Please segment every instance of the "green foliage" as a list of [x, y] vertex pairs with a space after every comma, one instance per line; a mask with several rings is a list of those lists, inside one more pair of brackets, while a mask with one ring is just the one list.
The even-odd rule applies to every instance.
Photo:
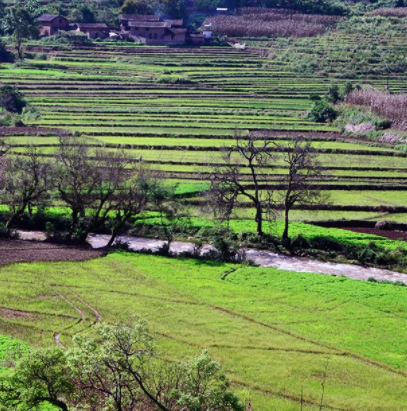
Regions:
[[333, 104], [336, 104], [341, 98], [341, 96], [338, 84], [332, 83], [331, 83], [328, 89], [327, 93], [325, 97], [327, 101]]
[[77, 22], [90, 23], [94, 23], [96, 20], [96, 16], [95, 11], [93, 7], [90, 3], [88, 3], [82, 2], [84, 3], [79, 3], [76, 7], [76, 8], [71, 11], [70, 19], [73, 21]]
[[74, 384], [70, 377], [68, 369], [64, 350], [62, 348], [54, 347], [53, 348], [32, 350], [22, 356], [16, 363], [15, 367], [10, 374], [0, 377], [0, 403], [9, 409], [21, 406], [27, 409], [35, 408], [44, 404], [51, 404], [58, 409], [67, 411], [68, 407], [65, 400], [74, 394]]
[[24, 8], [21, 4], [18, 4], [10, 8], [3, 20], [3, 25], [4, 31], [12, 36], [20, 60], [23, 60], [23, 52], [22, 45], [24, 40], [38, 37], [38, 23], [28, 10]]
[[9, 85], [4, 85], [0, 87], [0, 107], [1, 107], [11, 113], [17, 113], [21, 114], [23, 110], [27, 105], [24, 95], [16, 87]]
[[309, 114], [308, 118], [313, 121], [320, 123], [332, 122], [336, 119], [338, 115], [338, 111], [334, 108], [327, 102], [324, 100], [316, 101], [314, 105]]
[[97, 324], [93, 329], [96, 339], [88, 333], [74, 336], [72, 348], [66, 351], [59, 347], [35, 349], [23, 354], [11, 371], [0, 378], [0, 403], [8, 409], [16, 407], [30, 408], [39, 407], [44, 404], [51, 404], [57, 409], [67, 411], [74, 406], [96, 409], [123, 410], [149, 409], [153, 407], [169, 411], [205, 411], [209, 409], [215, 411], [245, 411], [239, 399], [230, 391], [230, 384], [217, 362], [212, 359], [206, 351], [192, 360], [174, 364], [165, 362], [158, 357], [154, 339], [147, 326], [145, 321], [141, 320], [131, 324], [109, 325], [105, 323]]
[[184, 0], [162, 0], [161, 5], [164, 14], [168, 15], [174, 18], [183, 18], [187, 16], [186, 1]]
[[120, 10], [121, 13], [126, 14], [132, 14], [149, 15], [154, 14], [154, 7], [151, 1], [143, 0], [125, 0]]
[[165, 76], [161, 76], [155, 81], [159, 84], [194, 84], [195, 82], [188, 77], [187, 76], [183, 77], [179, 77], [167, 76], [163, 75]]
[[41, 42], [48, 44], [58, 44], [62, 45], [66, 44], [79, 45], [92, 45], [93, 41], [84, 33], [79, 33], [71, 31], [72, 32], [68, 32], [61, 30], [55, 34], [51, 36], [42, 37]]

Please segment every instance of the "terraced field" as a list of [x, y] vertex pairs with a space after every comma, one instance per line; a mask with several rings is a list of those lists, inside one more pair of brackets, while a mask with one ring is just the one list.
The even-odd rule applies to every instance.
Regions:
[[[28, 144], [38, 145], [45, 155], [52, 155], [57, 148], [58, 128], [82, 136], [91, 147], [105, 146], [110, 149], [125, 149], [129, 157], [149, 163], [152, 168], [164, 171], [169, 179], [190, 185], [189, 196], [196, 190], [196, 196], [188, 199], [191, 204], [198, 205], [202, 202], [201, 194], [208, 171], [208, 164], [220, 163], [220, 148], [231, 144], [236, 129], [241, 135], [258, 134], [283, 144], [296, 135], [312, 138], [324, 170], [324, 177], [315, 183], [332, 193], [330, 206], [297, 209], [292, 216], [299, 220], [339, 219], [338, 211], [344, 219], [378, 219], [392, 213], [395, 220], [404, 221], [407, 180], [407, 162], [405, 153], [361, 139], [354, 139], [341, 135], [335, 127], [311, 122], [305, 116], [312, 105], [309, 94], [325, 94], [331, 79], [315, 74], [296, 74], [289, 63], [277, 59], [260, 41], [256, 47], [244, 51], [231, 48], [172, 48], [98, 45], [94, 47], [72, 49], [57, 47], [45, 48], [34, 43], [26, 49], [31, 53], [48, 52], [48, 60], [27, 60], [20, 68], [4, 65], [0, 71], [0, 82], [17, 85], [40, 112], [42, 117], [30, 121], [29, 125], [50, 128], [50, 133], [39, 133], [35, 130], [17, 129], [8, 133], [6, 139], [16, 153], [24, 153]], [[269, 175], [264, 182], [277, 187], [285, 170], [283, 162], [270, 165]], [[394, 75], [390, 82], [391, 89], [403, 91], [406, 83], [403, 78]], [[383, 75], [368, 81], [377, 86], [383, 86], [387, 80]], [[243, 204], [237, 215], [244, 218], [251, 213]], [[326, 37], [321, 37], [320, 41], [327, 41]]]

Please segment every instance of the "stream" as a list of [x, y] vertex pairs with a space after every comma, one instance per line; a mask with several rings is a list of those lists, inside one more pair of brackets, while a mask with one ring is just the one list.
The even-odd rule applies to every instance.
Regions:
[[[365, 280], [373, 277], [377, 280], [400, 281], [407, 284], [407, 274], [400, 273], [384, 269], [365, 267], [357, 265], [327, 262], [309, 258], [283, 255], [264, 250], [248, 248], [245, 251], [248, 258], [253, 260], [258, 266], [265, 267], [271, 267], [283, 270], [301, 272], [316, 273], [328, 275], [345, 276], [352, 279]], [[128, 243], [131, 250], [138, 251], [145, 249], [156, 251], [166, 242], [162, 240], [129, 236], [119, 236], [118, 240], [122, 242]], [[171, 251], [176, 254], [193, 250], [194, 244], [190, 242], [173, 241], [171, 244]], [[88, 238], [93, 248], [100, 248], [106, 245], [110, 237], [109, 235], [97, 234], [93, 234]], [[45, 240], [45, 233], [36, 231], [19, 231], [20, 239], [25, 240], [34, 240], [41, 241]], [[202, 251], [204, 253], [210, 249], [211, 245], [205, 245]]]

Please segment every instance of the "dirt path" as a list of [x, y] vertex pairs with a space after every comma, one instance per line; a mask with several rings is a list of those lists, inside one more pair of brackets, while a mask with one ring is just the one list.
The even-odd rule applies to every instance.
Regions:
[[83, 311], [71, 301], [64, 295], [58, 291], [57, 290], [57, 294], [65, 301], [75, 309], [80, 315], [80, 317], [78, 321], [77, 320], [77, 324], [81, 323], [85, 318], [85, 315]]
[[62, 347], [62, 348], [67, 349], [67, 348], [60, 340], [60, 334], [56, 332], [55, 334], [54, 332], [54, 339], [55, 343]]
[[82, 302], [91, 309], [91, 311], [95, 314], [96, 318], [96, 319], [95, 323], [100, 322], [102, 317], [100, 313], [89, 303], [77, 294], [78, 293], [72, 292], [73, 296], [74, 295]]

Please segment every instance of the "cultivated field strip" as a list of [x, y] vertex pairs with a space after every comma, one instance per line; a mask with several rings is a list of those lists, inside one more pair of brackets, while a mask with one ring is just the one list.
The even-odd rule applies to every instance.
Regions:
[[[308, 95], [325, 93], [331, 80], [311, 74], [297, 74], [291, 70], [290, 63], [275, 59], [259, 42], [256, 48], [241, 51], [230, 48], [205, 48], [197, 49], [98, 45], [92, 48], [79, 48], [45, 47], [34, 43], [26, 48], [31, 53], [48, 53], [48, 60], [26, 60], [25, 64], [17, 68], [7, 66], [0, 71], [0, 83], [17, 85], [42, 115], [30, 120], [29, 125], [63, 130], [82, 137], [93, 149], [102, 146], [111, 150], [122, 149], [135, 161], [143, 160], [152, 168], [166, 173], [168, 177], [195, 186], [198, 179], [208, 179], [211, 164], [219, 164], [222, 160], [220, 151], [232, 144], [236, 129], [243, 137], [255, 132], [271, 140], [284, 145], [296, 133], [312, 139], [324, 170], [324, 178], [314, 182], [331, 191], [346, 189], [346, 200], [342, 201], [339, 196], [333, 196], [333, 207], [360, 206], [366, 212], [369, 205], [379, 206], [375, 200], [372, 204], [360, 203], [359, 195], [378, 187], [381, 191], [395, 195], [386, 195], [386, 212], [390, 212], [392, 206], [399, 207], [400, 194], [407, 185], [407, 159], [404, 153], [387, 146], [343, 136], [332, 126], [310, 122], [305, 115], [312, 105]], [[23, 154], [27, 145], [35, 145], [47, 156], [51, 156], [57, 151], [58, 133], [50, 131], [49, 135], [22, 134], [17, 132], [6, 137], [15, 154]], [[276, 162], [270, 168], [264, 181], [276, 184], [286, 171], [282, 163]], [[400, 76], [389, 80], [393, 90], [403, 90], [405, 82]], [[379, 76], [368, 82], [379, 86], [385, 84], [385, 79]], [[195, 198], [185, 199], [193, 204], [199, 203], [201, 186]], [[283, 42], [276, 42], [276, 47], [283, 47]], [[313, 211], [318, 220], [318, 210]]]

